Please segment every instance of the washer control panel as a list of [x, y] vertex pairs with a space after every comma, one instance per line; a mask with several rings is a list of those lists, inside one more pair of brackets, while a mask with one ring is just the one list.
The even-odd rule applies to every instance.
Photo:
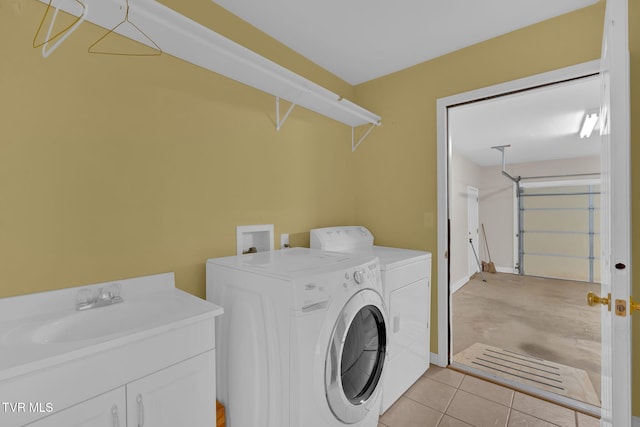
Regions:
[[353, 269], [345, 273], [345, 279], [342, 284], [342, 288], [348, 289], [354, 287], [358, 288], [365, 287], [377, 288], [379, 284], [380, 276], [379, 263], [377, 259], [361, 266]]
[[353, 277], [356, 284], [360, 285], [363, 283], [364, 279], [363, 272], [359, 270], [357, 270], [353, 272]]
[[307, 281], [295, 286], [293, 298], [293, 309], [304, 313], [327, 309], [333, 297], [339, 292], [354, 293], [363, 288], [372, 288], [377, 290], [381, 290], [381, 278], [378, 258], [362, 265], [344, 270], [340, 273], [326, 274], [311, 278]]

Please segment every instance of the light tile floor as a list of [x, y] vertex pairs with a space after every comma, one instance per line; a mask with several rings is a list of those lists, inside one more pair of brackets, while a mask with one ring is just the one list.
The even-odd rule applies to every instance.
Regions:
[[459, 372], [432, 365], [424, 375], [380, 418], [379, 427], [468, 427], [542, 427], [551, 426], [574, 427], [596, 427], [600, 425], [598, 419], [577, 412]]

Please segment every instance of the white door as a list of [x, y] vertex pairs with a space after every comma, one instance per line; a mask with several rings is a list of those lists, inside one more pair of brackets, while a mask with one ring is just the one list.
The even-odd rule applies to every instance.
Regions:
[[615, 315], [615, 308], [622, 302], [628, 305], [630, 293], [630, 239], [629, 144], [630, 122], [628, 29], [628, 0], [607, 0], [601, 61], [603, 88], [600, 120], [602, 140], [601, 166], [602, 192], [601, 196], [602, 212], [602, 278], [601, 296], [611, 295], [611, 312], [605, 304], [602, 309], [602, 426], [631, 427], [631, 411], [630, 320], [627, 307], [624, 315]]
[[468, 235], [467, 240], [471, 239], [473, 247], [468, 243], [468, 269], [469, 277], [479, 271], [477, 260], [480, 259], [479, 230], [479, 206], [479, 194], [478, 189], [468, 185], [467, 190], [468, 222]]

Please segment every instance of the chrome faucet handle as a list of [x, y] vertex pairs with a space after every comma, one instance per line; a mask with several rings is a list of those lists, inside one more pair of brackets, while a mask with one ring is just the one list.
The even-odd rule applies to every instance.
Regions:
[[105, 300], [110, 299], [113, 297], [113, 293], [110, 291], [105, 287], [99, 289], [99, 299]]
[[91, 289], [88, 288], [84, 288], [79, 290], [76, 296], [76, 303], [79, 304], [87, 304], [92, 302], [96, 300], [96, 296], [95, 292]]
[[121, 292], [121, 284], [117, 283], [113, 283], [106, 286], [100, 289], [100, 295], [101, 299], [107, 299], [111, 300], [119, 297]]
[[109, 285], [98, 288], [90, 289], [88, 288], [80, 289], [76, 297], [76, 310], [83, 310], [105, 306], [123, 302], [123, 298], [120, 296], [121, 290], [121, 285], [118, 283], [114, 283]]
[[114, 283], [110, 285], [109, 284], [110, 291], [113, 297], [116, 298], [121, 296], [121, 289], [122, 287], [120, 283]]

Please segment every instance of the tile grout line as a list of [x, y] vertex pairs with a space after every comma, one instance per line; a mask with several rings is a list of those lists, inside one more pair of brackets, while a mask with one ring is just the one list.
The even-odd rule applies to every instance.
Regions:
[[[514, 408], [515, 396], [519, 391], [512, 388], [483, 378], [479, 378], [473, 375], [468, 375], [454, 369], [453, 372], [460, 372], [463, 376], [456, 386], [446, 382], [434, 378], [430, 376], [422, 375], [426, 378], [455, 389], [453, 394], [446, 406], [440, 418], [441, 423], [445, 415], [457, 420], [459, 419], [447, 413], [454, 399], [460, 391], [464, 392], [497, 404], [499, 405], [506, 406], [508, 410], [507, 415], [507, 426], [515, 412], [522, 413], [537, 420], [556, 426], [561, 427], [554, 422], [526, 412]], [[461, 388], [467, 376], [474, 378], [512, 390], [508, 405], [465, 390]], [[551, 404], [556, 407], [568, 409], [573, 412], [574, 423], [573, 427], [580, 427], [578, 418], [580, 411], [559, 404], [545, 399], [541, 399], [537, 396], [533, 396], [527, 393], [522, 393], [523, 395], [535, 398]], [[431, 409], [438, 411], [430, 406], [410, 398], [413, 401]]]
[[515, 390], [510, 390], [512, 391], [512, 395], [510, 399], [507, 420], [505, 427], [508, 427], [511, 417], [513, 409], [513, 403], [515, 398], [515, 394], [516, 394]]
[[[455, 390], [451, 397], [448, 401], [443, 411], [439, 409], [433, 407], [423, 402], [417, 400], [406, 394], [406, 392], [401, 396], [418, 404], [425, 407], [435, 411], [441, 414], [441, 419], [440, 418], [439, 423], [446, 414], [446, 412], [454, 398], [459, 388], [454, 387], [449, 384], [434, 380], [434, 382], [445, 385], [449, 387], [454, 388]], [[425, 377], [425, 378], [433, 380], [433, 379]]]
[[[434, 408], [423, 402], [421, 402], [411, 397], [406, 395], [402, 395], [401, 397], [405, 397], [404, 398], [412, 401], [413, 402], [432, 410], [437, 412], [440, 413], [444, 414], [444, 412], [441, 412], [439, 409], [435, 408]], [[449, 404], [449, 402], [447, 405], [447, 409]]]
[[[427, 376], [427, 374], [426, 373], [421, 376], [421, 377], [433, 380], [433, 381], [458, 389], [462, 383], [462, 379], [460, 382], [457, 386], [453, 386], [453, 385], [437, 379], [432, 376]], [[462, 374], [462, 373], [458, 371], [452, 370], [452, 371], [460, 373], [463, 375], [463, 379], [467, 376], [466, 374]], [[444, 369], [449, 369], [447, 368], [441, 368]]]

